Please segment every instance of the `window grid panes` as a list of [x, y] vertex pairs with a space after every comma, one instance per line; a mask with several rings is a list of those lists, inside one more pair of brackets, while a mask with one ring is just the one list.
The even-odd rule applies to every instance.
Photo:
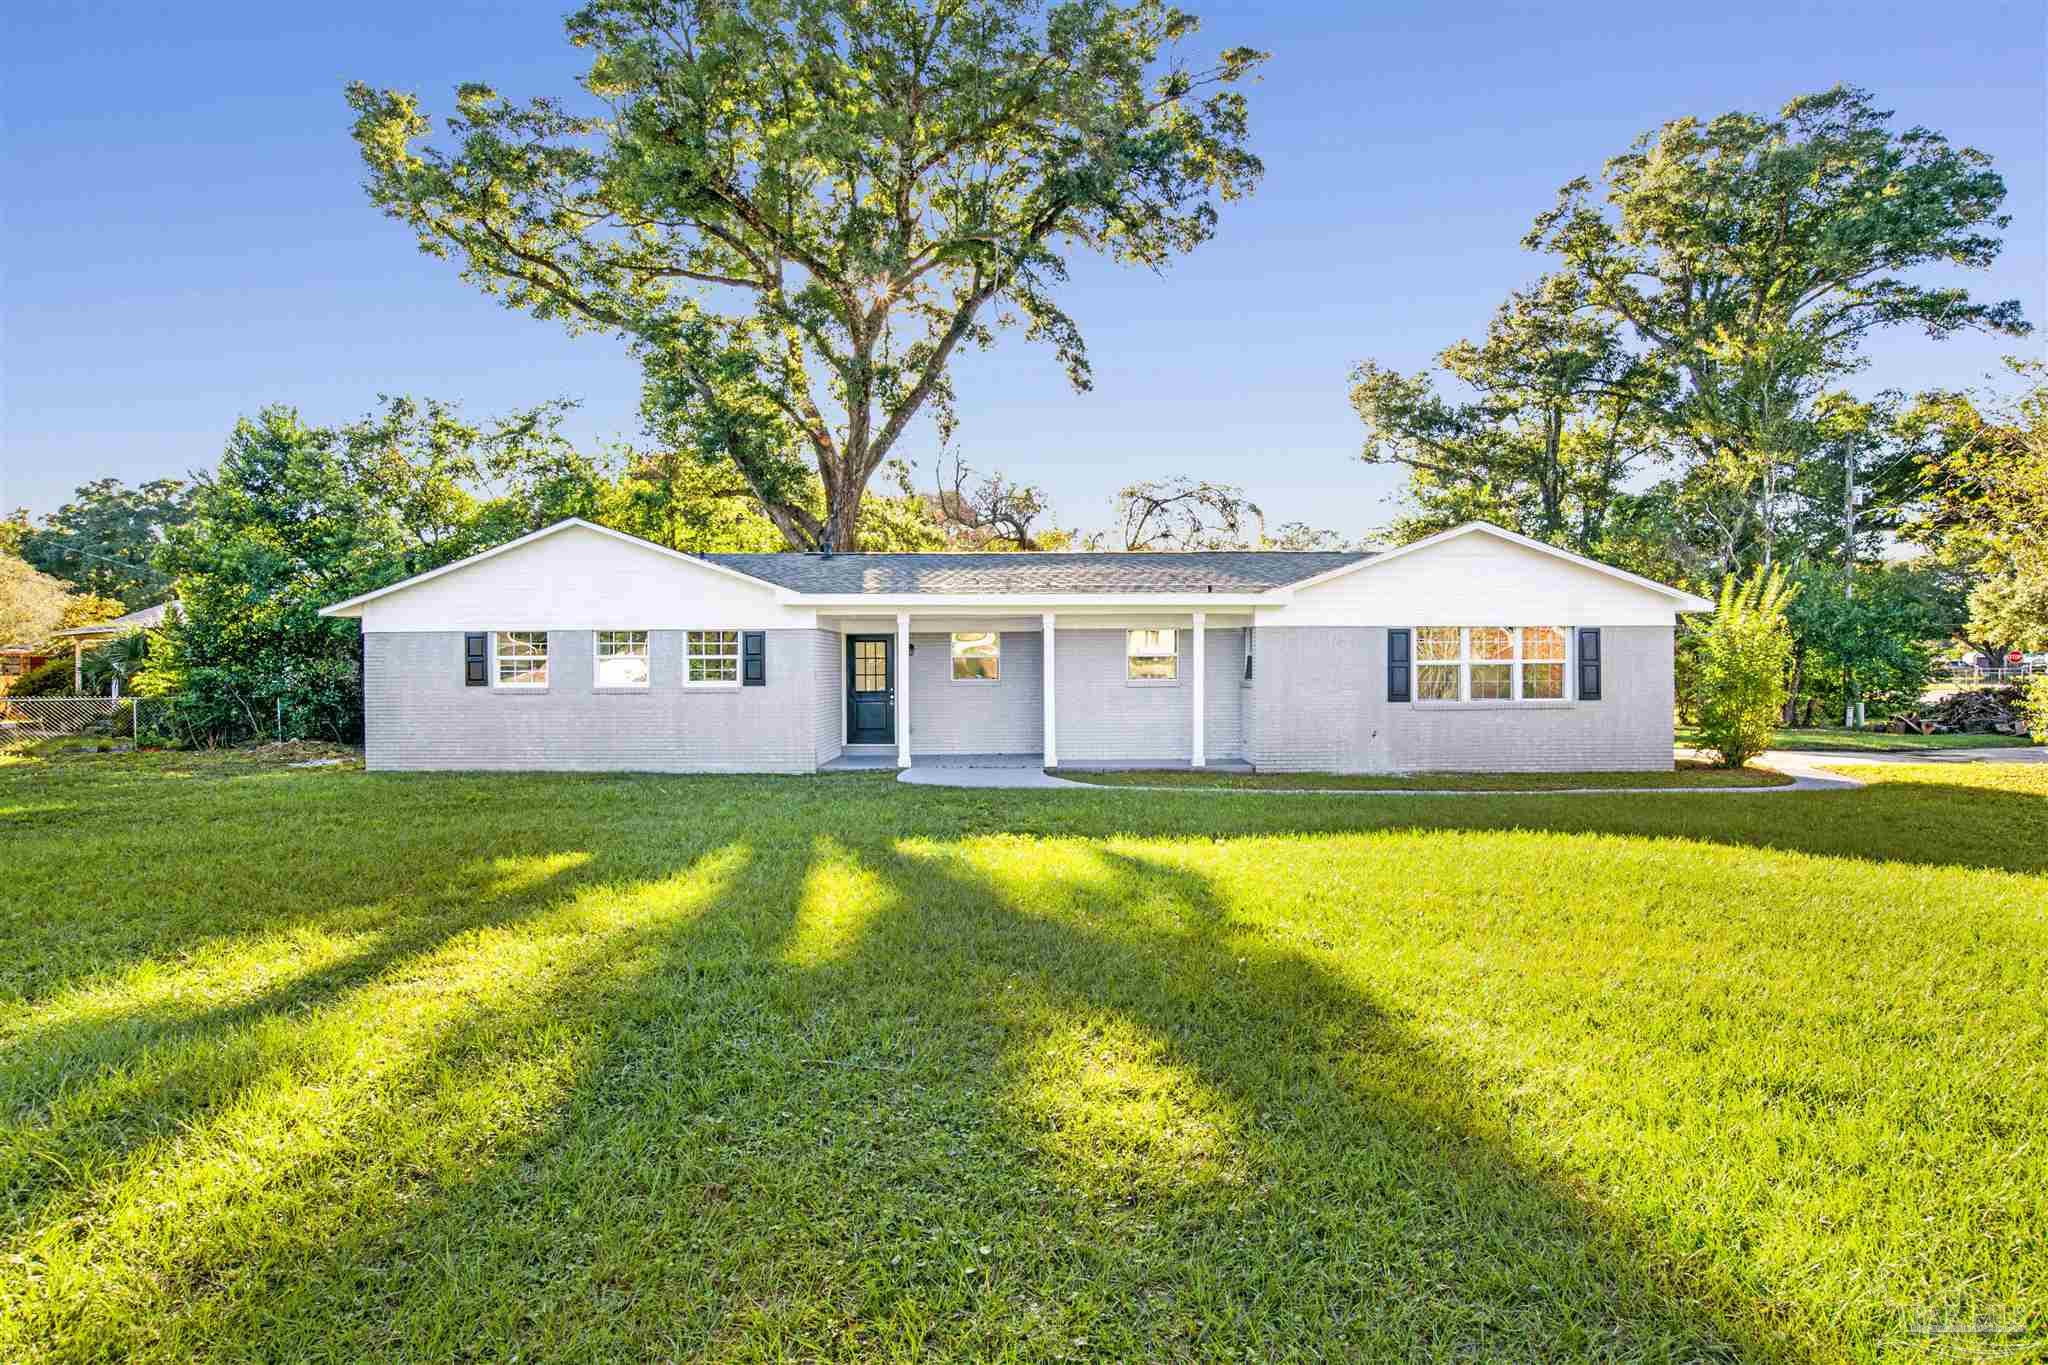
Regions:
[[506, 631], [493, 634], [496, 663], [496, 684], [501, 687], [545, 687], [548, 682], [547, 653], [547, 633], [531, 631]]
[[739, 678], [740, 641], [738, 631], [688, 631], [686, 635], [686, 684], [700, 686], [737, 685]]
[[1127, 681], [1171, 681], [1177, 679], [1177, 650], [1176, 631], [1171, 628], [1126, 631]]
[[1463, 640], [1461, 628], [1420, 628], [1416, 633], [1414, 652], [1416, 663], [1415, 673], [1416, 695], [1418, 701], [1458, 701], [1462, 695]]
[[1525, 700], [1565, 700], [1567, 649], [1565, 630], [1560, 627], [1524, 627], [1519, 631], [1522, 663], [1520, 697]]
[[956, 631], [953, 636], [953, 682], [995, 682], [1003, 673], [1003, 638], [991, 630]]
[[1416, 700], [1426, 702], [1566, 701], [1567, 635], [1564, 627], [1418, 627], [1414, 640]]
[[601, 688], [647, 688], [650, 680], [649, 632], [645, 631], [598, 631], [595, 636], [595, 685]]
[[854, 642], [854, 687], [857, 692], [874, 693], [885, 691], [888, 685], [888, 644], [883, 641], [862, 640]]

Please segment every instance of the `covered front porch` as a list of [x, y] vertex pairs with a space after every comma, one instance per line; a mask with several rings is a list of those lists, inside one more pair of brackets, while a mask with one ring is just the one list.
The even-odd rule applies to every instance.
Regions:
[[1244, 753], [1241, 692], [1247, 682], [1251, 613], [1090, 611], [1060, 606], [1031, 611], [845, 613], [822, 617], [819, 624], [839, 637], [832, 688], [840, 712], [837, 750], [820, 753], [820, 771], [857, 771], [886, 766], [1171, 768], [1240, 765]]

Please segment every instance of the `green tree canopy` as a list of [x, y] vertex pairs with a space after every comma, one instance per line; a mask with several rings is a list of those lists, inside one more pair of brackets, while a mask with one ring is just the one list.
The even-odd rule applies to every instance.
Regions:
[[1791, 100], [1775, 118], [1743, 113], [1669, 122], [1605, 165], [1603, 207], [1584, 177], [1565, 185], [1554, 208], [1539, 216], [1524, 245], [1554, 253], [1586, 283], [1595, 305], [1627, 321], [1644, 341], [1669, 355], [1689, 379], [1692, 394], [1711, 396], [1722, 381], [1719, 351], [1730, 338], [1752, 343], [1772, 327], [1794, 334], [1836, 364], [1851, 362], [1863, 338], [1877, 328], [1914, 324], [1935, 338], [1974, 328], [2019, 336], [2029, 330], [2017, 300], [1978, 303], [1960, 286], [1917, 283], [1910, 272], [1935, 263], [1985, 269], [2000, 252], [2005, 186], [1986, 155], [1919, 126], [1898, 132], [1862, 89], [1840, 87]]
[[2048, 367], [2033, 361], [2012, 363], [2021, 390], [2005, 403], [1947, 391], [1925, 394], [1901, 419], [1917, 455], [1915, 500], [1903, 533], [1932, 550], [1942, 561], [1969, 571], [1978, 579], [1965, 639], [1994, 655], [2011, 648], [2048, 648]]
[[154, 560], [167, 534], [190, 517], [191, 490], [186, 480], [158, 479], [132, 488], [113, 478], [101, 478], [78, 487], [72, 499], [31, 529], [18, 523], [22, 556], [35, 566], [87, 593], [119, 599], [128, 610], [156, 604], [167, 596], [169, 577]]
[[1434, 375], [1404, 376], [1368, 360], [1353, 370], [1351, 400], [1367, 430], [1364, 458], [1368, 463], [1402, 465], [1410, 471], [1409, 492], [1418, 512], [1396, 528], [1401, 538], [1413, 538], [1473, 519], [1485, 519], [1587, 554], [1596, 550], [1605, 535], [1607, 518], [1639, 464], [1657, 452], [1651, 421], [1670, 384], [1654, 361], [1629, 352], [1614, 321], [1590, 307], [1583, 283], [1568, 275], [1552, 275], [1511, 296], [1496, 313], [1482, 342], [1461, 341], [1438, 355], [1444, 378], [1466, 397], [1445, 397]]
[[37, 569], [17, 555], [0, 550], [0, 646], [24, 645], [39, 646], [64, 623], [66, 609], [73, 599], [62, 581]]
[[[1398, 529], [1410, 535], [1479, 515], [1560, 544], [1637, 563], [1662, 560], [1694, 581], [1813, 551], [1832, 511], [1839, 524], [1846, 461], [1894, 476], [1890, 400], [1853, 400], [1839, 386], [1864, 364], [1863, 347], [1881, 329], [1911, 325], [1937, 338], [1972, 329], [2019, 336], [2030, 330], [2016, 301], [1980, 302], [1961, 285], [1930, 278], [1929, 267], [1987, 268], [2000, 252], [2005, 186], [1986, 155], [1919, 126], [1900, 130], [1863, 90], [1842, 87], [1792, 100], [1775, 117], [1740, 112], [1668, 122], [1607, 163], [1601, 178], [1572, 180], [1523, 241], [1552, 258], [1554, 272], [1508, 300], [1481, 343], [1463, 343], [1442, 353], [1442, 376], [1406, 377], [1368, 361], [1354, 372], [1353, 400], [1367, 428], [1367, 461], [1406, 464], [1417, 515]], [[1880, 488], [1895, 507], [1902, 490]]]
[[[732, 468], [791, 546], [854, 545], [864, 489], [921, 411], [952, 429], [949, 363], [962, 342], [986, 347], [1004, 322], [1052, 345], [1076, 387], [1088, 386], [1089, 364], [1081, 333], [1056, 300], [1075, 249], [1155, 269], [1212, 235], [1218, 201], [1249, 192], [1262, 169], [1247, 147], [1243, 82], [1263, 54], [1234, 48], [1195, 70], [1177, 57], [1197, 20], [1157, 0], [1072, 0], [1047, 7], [1019, 0], [596, 0], [568, 19], [569, 39], [592, 54], [580, 101], [545, 98], [517, 105], [482, 84], [462, 87], [447, 150], [417, 147], [431, 126], [411, 94], [349, 87], [371, 200], [414, 229], [424, 251], [456, 259], [471, 282], [536, 316], [626, 339], [645, 369], [645, 421], [658, 442]], [[807, 474], [823, 488], [823, 515], [807, 504]]]

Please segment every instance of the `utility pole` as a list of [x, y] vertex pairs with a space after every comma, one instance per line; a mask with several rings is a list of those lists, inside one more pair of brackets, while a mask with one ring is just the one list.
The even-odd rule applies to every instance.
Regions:
[[[1855, 444], [1853, 440], [1844, 441], [1845, 492], [1843, 506], [1844, 560], [1844, 585], [1845, 601], [1853, 601], [1856, 564], [1856, 503], [1857, 497]], [[1844, 728], [1859, 729], [1863, 719], [1863, 705], [1857, 694], [1853, 664], [1848, 671]]]

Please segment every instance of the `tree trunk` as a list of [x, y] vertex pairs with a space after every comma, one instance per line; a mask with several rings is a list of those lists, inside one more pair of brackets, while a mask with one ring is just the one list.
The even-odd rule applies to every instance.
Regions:
[[828, 480], [826, 487], [826, 519], [820, 539], [820, 549], [835, 553], [857, 551], [857, 526], [863, 487], [850, 480]]
[[1781, 709], [1781, 727], [1790, 727], [1794, 725], [1798, 712], [1803, 673], [1803, 647], [1795, 646], [1786, 700]]

